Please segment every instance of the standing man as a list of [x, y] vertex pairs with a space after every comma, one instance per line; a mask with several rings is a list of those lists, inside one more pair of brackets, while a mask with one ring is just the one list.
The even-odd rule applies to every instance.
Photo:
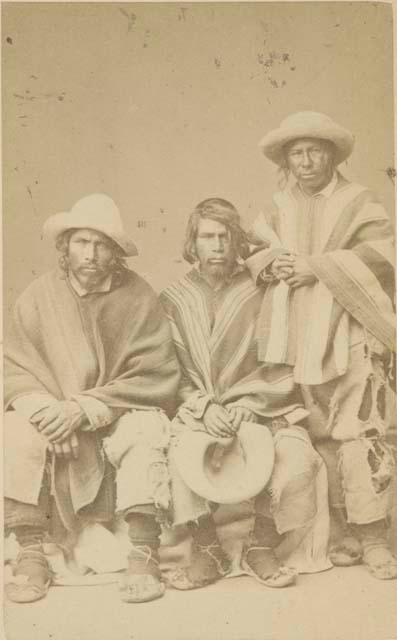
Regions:
[[21, 549], [16, 563], [14, 580], [6, 586], [8, 597], [15, 602], [31, 602], [45, 596], [52, 580], [42, 542], [58, 528], [75, 533], [87, 521], [111, 521], [115, 507], [128, 523], [131, 546], [127, 568], [121, 586], [121, 598], [128, 602], [140, 602], [160, 597], [164, 591], [158, 555], [161, 516], [168, 507], [169, 498], [166, 453], [168, 442], [168, 413], [172, 412], [179, 378], [179, 369], [166, 319], [155, 295], [147, 283], [125, 265], [124, 257], [137, 255], [137, 249], [124, 230], [118, 209], [108, 195], [94, 194], [77, 201], [71, 211], [50, 216], [44, 227], [44, 235], [55, 242], [60, 254], [60, 267], [36, 279], [17, 300], [5, 355], [5, 533], [14, 533]]
[[[219, 198], [210, 198], [197, 205], [188, 222], [184, 252], [185, 260], [196, 264], [188, 274], [161, 294], [161, 299], [171, 326], [174, 342], [182, 371], [182, 379], [179, 391], [179, 409], [173, 422], [170, 455], [174, 525], [188, 523], [193, 539], [190, 565], [171, 575], [170, 582], [177, 589], [188, 589], [201, 587], [217, 580], [230, 571], [232, 564], [219, 543], [212, 514], [213, 505], [189, 488], [174, 462], [174, 453], [185, 430], [204, 431], [217, 438], [229, 438], [237, 433], [243, 421], [257, 422], [270, 428], [274, 436], [276, 462], [270, 486], [255, 498], [255, 524], [244, 553], [243, 563], [246, 570], [263, 584], [272, 587], [284, 587], [295, 582], [296, 575], [293, 570], [283, 566], [276, 553], [288, 534], [295, 534], [295, 546], [309, 536], [320, 505], [316, 504], [316, 485], [322, 462], [313, 449], [306, 431], [296, 423], [307, 415], [296, 393], [290, 369], [284, 365], [274, 367], [268, 372], [257, 361], [256, 325], [263, 294], [253, 283], [240, 258], [246, 254], [247, 244], [238, 213], [232, 203]], [[317, 540], [310, 548], [321, 546]]]
[[310, 412], [311, 435], [327, 464], [333, 514], [344, 527], [344, 538], [330, 551], [334, 565], [346, 566], [363, 561], [374, 576], [380, 579], [397, 578], [397, 562], [390, 552], [387, 537], [387, 526], [394, 468], [393, 456], [385, 438], [388, 422], [388, 376], [391, 370], [391, 355], [395, 348], [395, 318], [393, 308], [394, 282], [392, 229], [386, 212], [374, 194], [363, 186], [348, 181], [336, 168], [352, 153], [354, 140], [351, 133], [320, 112], [294, 113], [284, 120], [278, 129], [269, 132], [261, 142], [262, 152], [284, 172], [287, 184], [290, 173], [297, 182], [276, 193], [272, 210], [259, 215], [249, 237], [255, 248], [247, 263], [256, 284], [266, 285], [258, 329], [259, 359], [265, 364], [283, 363], [293, 366], [295, 381], [301, 385], [306, 407]]

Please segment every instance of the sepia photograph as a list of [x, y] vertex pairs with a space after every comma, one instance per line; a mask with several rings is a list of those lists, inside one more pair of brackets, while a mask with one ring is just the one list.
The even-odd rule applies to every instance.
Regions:
[[1, 2], [3, 290], [3, 629], [5, 640], [397, 640], [397, 465], [394, 92], [393, 1], [110, 2]]

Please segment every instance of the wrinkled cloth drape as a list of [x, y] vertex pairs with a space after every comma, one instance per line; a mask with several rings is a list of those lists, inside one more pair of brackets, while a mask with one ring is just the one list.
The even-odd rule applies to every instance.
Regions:
[[[172, 414], [179, 377], [179, 370], [168, 326], [162, 308], [150, 286], [135, 273], [126, 270], [120, 285], [108, 292], [79, 297], [73, 290], [64, 274], [59, 271], [47, 273], [33, 282], [17, 301], [5, 352], [5, 407], [10, 408], [14, 400], [32, 393], [50, 394], [55, 399], [70, 399], [76, 394], [94, 398], [112, 409], [122, 412], [133, 409], [165, 411]], [[54, 488], [60, 492], [65, 483], [60, 474], [66, 475], [71, 500], [59, 500], [64, 505], [70, 503], [76, 513], [95, 499], [103, 479], [104, 460], [101, 442], [101, 432], [78, 431], [79, 446], [79, 458], [66, 464], [54, 459]], [[17, 445], [19, 434], [17, 428], [14, 433], [10, 430], [5, 442], [7, 452], [5, 470], [13, 477], [7, 497], [36, 505], [46, 456], [32, 452], [32, 445], [45, 449], [46, 443], [42, 437], [39, 444], [36, 437], [26, 441], [26, 455], [36, 459], [35, 473], [31, 471], [28, 482], [20, 456], [21, 447]]]
[[283, 414], [290, 426], [279, 431], [275, 437], [276, 461], [271, 480], [267, 488], [273, 495], [268, 505], [269, 513], [274, 519], [279, 532], [289, 536], [289, 551], [295, 565], [303, 572], [320, 571], [330, 567], [326, 556], [329, 525], [326, 472], [324, 463], [314, 450], [305, 429], [294, 425], [307, 415], [293, 379], [292, 369], [286, 365], [266, 366], [257, 361], [256, 327], [262, 300], [262, 291], [254, 285], [245, 269], [238, 270], [218, 293], [212, 290], [197, 270], [193, 269], [187, 276], [165, 290], [160, 297], [170, 322], [173, 337], [182, 372], [179, 410], [172, 423], [172, 433], [169, 457], [174, 524], [182, 524], [211, 512], [210, 504], [187, 487], [174, 462], [174, 448], [185, 429], [204, 429], [202, 418], [208, 403], [213, 401], [227, 407], [240, 406], [250, 409], [264, 421]]
[[307, 197], [297, 185], [274, 194], [274, 206], [272, 210], [258, 216], [250, 233], [250, 239], [257, 248], [246, 262], [255, 280], [277, 255], [285, 250], [308, 256], [308, 262], [319, 281], [293, 290], [283, 282], [269, 279], [265, 292], [258, 328], [259, 360], [270, 363], [287, 363], [293, 366], [295, 381], [304, 384], [319, 384], [344, 374], [348, 367], [349, 342], [352, 322], [360, 325], [388, 349], [395, 350], [395, 318], [393, 308], [394, 284], [392, 228], [384, 208], [371, 192], [358, 184], [350, 183], [339, 174], [335, 189], [329, 197], [322, 195]]

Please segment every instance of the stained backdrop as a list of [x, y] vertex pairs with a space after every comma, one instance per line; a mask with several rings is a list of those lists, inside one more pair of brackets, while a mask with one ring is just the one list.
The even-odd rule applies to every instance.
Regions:
[[199, 200], [213, 195], [230, 199], [239, 209], [246, 223], [262, 208], [277, 185], [277, 171], [260, 153], [257, 141], [291, 111], [307, 109], [325, 111], [356, 134], [356, 152], [342, 168], [345, 175], [376, 190], [393, 216], [393, 181], [386, 171], [393, 167], [392, 20], [391, 5], [370, 2], [272, 3], [108, 3], [2, 3], [3, 189], [5, 321], [18, 294], [35, 277], [52, 266], [56, 253], [40, 239], [42, 223], [50, 214], [69, 209], [78, 198], [97, 190], [112, 195], [121, 209], [128, 232], [134, 236], [142, 254], [130, 264], [146, 276], [157, 290], [186, 269], [180, 254], [186, 217]]

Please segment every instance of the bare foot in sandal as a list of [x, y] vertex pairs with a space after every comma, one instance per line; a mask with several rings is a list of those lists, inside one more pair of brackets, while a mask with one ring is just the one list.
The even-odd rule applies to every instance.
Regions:
[[388, 525], [385, 519], [365, 524], [355, 525], [356, 532], [361, 542], [363, 550], [363, 563], [374, 577], [380, 580], [388, 580], [397, 579], [397, 560], [391, 552], [388, 543]]
[[192, 546], [191, 561], [190, 566], [178, 568], [167, 575], [168, 584], [176, 589], [183, 590], [187, 590], [199, 588], [206, 586], [219, 580], [230, 572], [232, 564], [230, 559], [222, 548], [218, 541], [208, 545], [200, 545], [194, 541]]
[[386, 546], [365, 550], [364, 553], [363, 560], [364, 564], [372, 575], [376, 578], [382, 580], [388, 580], [397, 579], [397, 560]]
[[253, 577], [259, 582], [264, 585], [273, 588], [281, 588], [289, 586], [295, 583], [297, 578], [297, 573], [295, 569], [280, 565], [272, 548], [261, 546], [254, 546], [252, 545], [245, 549], [242, 559], [241, 565], [245, 572]]
[[134, 545], [128, 557], [129, 565], [122, 577], [119, 586], [120, 597], [124, 602], [133, 603], [141, 603], [150, 601], [162, 597], [165, 591], [165, 585], [162, 579], [159, 563], [158, 553], [153, 551], [150, 546], [144, 545]]
[[14, 572], [14, 579], [5, 585], [5, 591], [9, 599], [14, 602], [21, 603], [30, 603], [38, 600], [44, 598], [47, 594], [51, 581], [51, 572], [46, 558], [41, 545], [33, 545], [23, 549], [18, 556]]
[[352, 536], [344, 536], [340, 542], [336, 543], [330, 548], [329, 555], [330, 560], [334, 566], [344, 567], [353, 566], [361, 563], [363, 553], [361, 544], [357, 539]]

